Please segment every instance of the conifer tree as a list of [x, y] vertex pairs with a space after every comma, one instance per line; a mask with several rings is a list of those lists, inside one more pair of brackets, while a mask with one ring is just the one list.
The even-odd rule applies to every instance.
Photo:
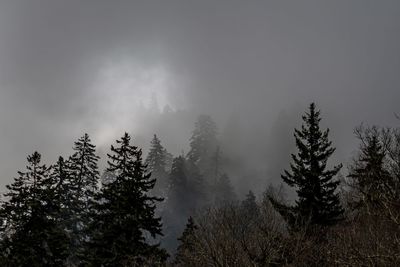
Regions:
[[171, 171], [169, 178], [169, 186], [168, 197], [166, 203], [166, 207], [163, 213], [163, 219], [165, 222], [166, 236], [163, 241], [167, 247], [175, 249], [177, 245], [177, 238], [181, 233], [185, 226], [182, 218], [187, 218], [192, 215], [204, 205], [202, 177], [196, 172], [197, 168], [189, 161], [182, 156], [174, 158]]
[[174, 263], [178, 266], [188, 266], [189, 263], [186, 262], [187, 256], [195, 254], [196, 246], [195, 234], [198, 227], [195, 223], [191, 215], [188, 219], [186, 226], [182, 234], [178, 239], [180, 243], [177, 249], [177, 251]]
[[59, 157], [58, 161], [50, 168], [49, 183], [51, 186], [53, 194], [53, 203], [58, 207], [57, 212], [54, 216], [57, 221], [67, 230], [68, 221], [71, 216], [69, 209], [72, 196], [71, 186], [69, 178], [69, 172], [68, 163], [62, 158], [64, 157]]
[[329, 129], [322, 132], [319, 125], [320, 121], [320, 111], [316, 110], [315, 104], [311, 103], [309, 110], [303, 118], [304, 123], [300, 130], [296, 129], [294, 134], [298, 151], [297, 155], [292, 154], [293, 163], [290, 165], [291, 171], [285, 171], [282, 176], [283, 181], [296, 189], [298, 197], [294, 206], [289, 206], [279, 203], [272, 198], [270, 199], [274, 206], [283, 216], [294, 230], [299, 226], [310, 225], [326, 226], [334, 224], [340, 220], [344, 211], [340, 203], [339, 197], [336, 191], [339, 181], [334, 179], [342, 166], [341, 164], [329, 169], [327, 167], [328, 160], [335, 150], [331, 145], [333, 143], [328, 139]]
[[172, 170], [169, 178], [170, 180], [170, 188], [168, 196], [168, 209], [173, 211], [176, 218], [177, 216], [187, 218], [196, 211], [197, 208], [199, 208], [198, 203], [200, 193], [198, 191], [198, 181], [195, 176], [190, 173], [188, 169], [188, 163], [183, 156], [179, 156], [173, 160]]
[[174, 158], [171, 171], [169, 177], [169, 186], [168, 197], [166, 203], [166, 207], [163, 211], [163, 217], [166, 235], [163, 241], [166, 247], [175, 249], [177, 244], [176, 239], [183, 229], [182, 218], [187, 218], [190, 213], [194, 211], [193, 201], [196, 196], [190, 196], [191, 192], [188, 181], [186, 161], [184, 157], [181, 156]]
[[84, 241], [86, 237], [84, 233], [91, 220], [90, 215], [92, 212], [90, 202], [93, 201], [95, 194], [98, 189], [99, 177], [98, 165], [97, 164], [99, 158], [95, 153], [95, 147], [91, 142], [89, 135], [85, 133], [83, 136], [76, 141], [73, 148], [74, 152], [68, 161], [68, 174], [69, 194], [70, 198], [66, 208], [69, 212], [66, 228], [70, 235], [72, 244], [70, 248], [70, 256], [69, 261], [74, 264], [78, 263], [81, 256]]
[[88, 208], [88, 203], [93, 197], [98, 188], [99, 178], [98, 164], [99, 157], [95, 153], [95, 146], [92, 144], [88, 134], [85, 133], [75, 144], [73, 148], [75, 152], [69, 159], [70, 163], [70, 169], [72, 182], [75, 186], [77, 196], [83, 205], [84, 210]]
[[246, 198], [242, 201], [241, 205], [242, 209], [243, 212], [246, 217], [252, 219], [256, 218], [259, 214], [259, 208], [256, 201], [256, 198], [253, 192], [250, 190], [246, 196]]
[[76, 186], [71, 176], [70, 162], [62, 157], [59, 157], [58, 161], [51, 168], [49, 179], [53, 189], [53, 204], [57, 206], [57, 211], [54, 215], [54, 219], [67, 235], [66, 236], [66, 245], [68, 248], [68, 257], [66, 261], [66, 266], [73, 266], [79, 262], [79, 253], [82, 248], [82, 244], [80, 243], [82, 231], [78, 231], [77, 224], [79, 223], [75, 213], [77, 211]]
[[91, 228], [91, 238], [88, 244], [86, 263], [90, 266], [142, 266], [150, 260], [162, 262], [167, 258], [164, 250], [160, 249], [158, 244], [151, 245], [146, 241], [147, 236], [154, 238], [162, 235], [161, 228], [161, 220], [155, 216], [155, 203], [162, 199], [149, 196], [148, 192], [154, 187], [155, 179], [151, 178], [142, 160], [142, 151], [131, 144], [131, 137], [126, 133], [121, 139], [116, 141], [117, 145], [111, 147], [112, 154], [108, 154], [109, 161], [107, 171], [115, 173], [115, 181], [105, 184], [96, 198], [94, 219]]
[[217, 205], [222, 205], [234, 202], [236, 199], [236, 195], [232, 186], [229, 178], [227, 174], [225, 173], [221, 175], [220, 176], [215, 187], [215, 201]]
[[200, 115], [197, 120], [195, 124], [195, 128], [190, 139], [190, 149], [186, 157], [199, 168], [202, 174], [211, 174], [214, 172], [214, 168], [212, 168], [212, 159], [217, 147], [217, 127], [215, 123], [210, 116], [206, 115]]
[[166, 171], [167, 157], [167, 150], [162, 146], [159, 138], [154, 134], [151, 144], [150, 150], [145, 162], [147, 165], [148, 170], [152, 173], [152, 177], [156, 178], [157, 181], [154, 190], [154, 194], [159, 196], [166, 197], [166, 193], [168, 184], [168, 176]]
[[1, 229], [2, 233], [1, 247], [2, 251], [2, 262], [3, 266], [62, 266], [68, 254], [67, 240], [64, 230], [55, 218], [59, 210], [59, 206], [55, 200], [54, 185], [49, 177], [49, 168], [40, 164], [41, 160], [41, 156], [37, 151], [28, 157], [28, 164], [26, 172], [18, 172], [19, 176], [14, 181], [11, 185], [7, 185], [8, 192], [5, 195], [8, 200], [4, 202], [1, 208], [0, 215], [5, 223]]
[[374, 206], [379, 205], [379, 201], [385, 196], [389, 196], [393, 194], [393, 188], [390, 174], [385, 165], [386, 152], [381, 141], [379, 132], [376, 128], [368, 129], [363, 133], [361, 128], [355, 131], [359, 139], [361, 139], [360, 154], [351, 167], [348, 177], [351, 179], [351, 184], [360, 198], [354, 203], [357, 207], [361, 207], [365, 205]]
[[165, 173], [166, 161], [166, 155], [164, 147], [161, 144], [161, 142], [157, 135], [154, 135], [151, 144], [150, 150], [145, 162], [146, 163], [149, 170], [153, 173]]
[[198, 210], [205, 206], [206, 204], [210, 204], [211, 200], [210, 196], [212, 191], [210, 183], [204, 180], [205, 175], [201, 171], [199, 167], [194, 164], [191, 160], [186, 160], [185, 166], [186, 170], [188, 193], [191, 199], [190, 204], [192, 210]]

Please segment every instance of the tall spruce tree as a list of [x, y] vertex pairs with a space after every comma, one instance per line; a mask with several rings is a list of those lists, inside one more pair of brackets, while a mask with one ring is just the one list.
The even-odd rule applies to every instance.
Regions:
[[200, 169], [201, 173], [204, 174], [210, 175], [210, 180], [214, 177], [211, 177], [214, 172], [213, 164], [213, 157], [217, 147], [217, 127], [215, 123], [210, 116], [206, 115], [200, 115], [197, 120], [195, 124], [195, 128], [190, 139], [190, 149], [187, 155], [187, 158]]
[[177, 241], [176, 239], [183, 229], [184, 225], [182, 222], [182, 218], [187, 218], [194, 209], [193, 201], [195, 197], [191, 195], [191, 190], [188, 179], [187, 162], [183, 156], [178, 156], [173, 161], [171, 172], [169, 176], [169, 189], [166, 203], [166, 207], [163, 211], [163, 219], [165, 223], [165, 231], [166, 235], [163, 241], [164, 245], [168, 248], [175, 249], [177, 245]]
[[3, 204], [0, 211], [0, 216], [5, 223], [1, 227], [2, 235], [1, 246], [2, 266], [63, 266], [68, 255], [68, 251], [66, 235], [63, 228], [56, 219], [59, 212], [59, 206], [56, 200], [55, 187], [53, 180], [49, 178], [49, 168], [41, 164], [41, 156], [37, 151], [28, 157], [28, 164], [26, 172], [18, 172], [19, 176], [14, 181], [11, 185], [7, 185], [8, 192], [5, 195], [7, 199]]
[[151, 178], [142, 160], [142, 151], [131, 144], [131, 137], [127, 133], [117, 142], [117, 146], [111, 146], [111, 154], [108, 154], [109, 161], [107, 171], [115, 173], [115, 180], [110, 183], [105, 184], [96, 198], [94, 219], [91, 229], [91, 236], [88, 246], [86, 263], [90, 266], [142, 266], [151, 261], [163, 262], [166, 258], [166, 252], [159, 248], [158, 244], [149, 244], [146, 239], [151, 236], [153, 238], [162, 235], [161, 228], [161, 220], [155, 216], [155, 203], [161, 200], [161, 198], [148, 196], [148, 192], [154, 187], [155, 179]]
[[66, 221], [70, 220], [71, 215], [69, 209], [71, 200], [73, 196], [72, 195], [71, 186], [69, 178], [69, 171], [68, 162], [63, 159], [63, 157], [59, 157], [58, 161], [52, 166], [51, 166], [49, 178], [50, 183], [53, 190], [53, 203], [58, 207], [58, 211], [55, 215], [55, 219], [64, 227], [67, 229], [68, 222]]
[[83, 244], [86, 237], [85, 232], [87, 227], [90, 223], [92, 210], [90, 204], [93, 200], [97, 190], [98, 190], [99, 176], [98, 165], [97, 165], [99, 158], [95, 153], [95, 146], [91, 142], [89, 135], [86, 133], [75, 142], [73, 148], [74, 152], [68, 161], [68, 173], [69, 195], [70, 197], [66, 207], [69, 212], [66, 228], [71, 238], [70, 256], [69, 263], [77, 265], [82, 254]]
[[149, 170], [153, 173], [165, 173], [166, 163], [166, 152], [165, 148], [161, 145], [161, 141], [155, 134], [151, 142], [150, 150], [145, 162], [146, 163]]
[[187, 198], [189, 192], [187, 172], [186, 165], [186, 161], [184, 157], [180, 156], [173, 160], [173, 162], [170, 177], [169, 175], [170, 183], [170, 188], [168, 198], [169, 206], [177, 210], [185, 212], [191, 208], [190, 206], [186, 208], [182, 208], [181, 205], [187, 206], [189, 203]]
[[385, 162], [386, 158], [386, 152], [382, 142], [380, 139], [380, 134], [377, 128], [373, 127], [373, 128], [364, 130], [360, 128], [356, 130], [356, 133], [361, 142], [360, 153], [358, 157], [350, 168], [350, 171], [348, 176], [351, 180], [351, 184], [359, 198], [354, 201], [355, 207], [361, 208], [367, 205], [370, 207], [379, 207], [379, 202], [386, 197], [394, 196], [394, 189], [392, 179]]
[[152, 177], [156, 178], [156, 183], [154, 189], [154, 194], [159, 196], [166, 197], [168, 184], [168, 176], [166, 171], [167, 157], [167, 150], [162, 146], [159, 138], [154, 134], [151, 144], [150, 150], [145, 162], [148, 170], [152, 173]]
[[294, 206], [289, 206], [277, 202], [271, 196], [270, 200], [275, 207], [283, 216], [294, 230], [300, 226], [311, 225], [326, 226], [334, 224], [340, 220], [344, 211], [341, 205], [339, 197], [336, 191], [340, 181], [334, 179], [342, 166], [341, 164], [333, 167], [332, 169], [327, 169], [328, 160], [335, 150], [328, 139], [329, 129], [322, 132], [319, 125], [320, 121], [320, 111], [316, 110], [315, 103], [309, 105], [309, 111], [302, 117], [304, 122], [300, 130], [296, 129], [294, 134], [298, 151], [297, 155], [292, 154], [293, 163], [290, 165], [291, 172], [285, 170], [282, 176], [283, 181], [290, 186], [295, 188], [298, 196]]
[[190, 196], [190, 204], [192, 210], [198, 210], [205, 206], [205, 205], [210, 204], [210, 197], [212, 190], [209, 183], [204, 179], [205, 175], [201, 172], [200, 168], [195, 165], [191, 160], [186, 160], [185, 166], [186, 170], [188, 193]]
[[229, 176], [225, 173], [221, 175], [220, 175], [216, 185], [215, 188], [215, 203], [218, 205], [223, 205], [234, 202], [236, 199], [236, 195], [230, 181]]
[[75, 144], [73, 148], [75, 152], [69, 159], [70, 163], [70, 172], [72, 182], [75, 186], [76, 195], [79, 201], [81, 202], [83, 211], [88, 208], [88, 204], [98, 189], [99, 178], [98, 163], [99, 157], [95, 153], [95, 145], [92, 144], [89, 135], [85, 133]]

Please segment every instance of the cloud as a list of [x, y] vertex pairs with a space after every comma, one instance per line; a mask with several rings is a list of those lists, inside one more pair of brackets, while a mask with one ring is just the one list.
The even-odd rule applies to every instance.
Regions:
[[[147, 143], [146, 133], [163, 132], [165, 141], [175, 151], [185, 150], [186, 145], [179, 146], [188, 139], [195, 115], [209, 112], [219, 123], [222, 132], [231, 114], [239, 114], [240, 124], [244, 128], [240, 146], [256, 150], [251, 162], [257, 158], [257, 165], [262, 169], [272, 153], [257, 150], [258, 142], [266, 143], [264, 150], [276, 150], [270, 139], [280, 131], [274, 129], [282, 113], [286, 111], [292, 121], [300, 120], [300, 114], [293, 114], [293, 110], [304, 110], [309, 102], [316, 101], [323, 110], [324, 121], [330, 127], [341, 158], [346, 159], [353, 146], [352, 128], [362, 122], [398, 125], [392, 112], [398, 112], [400, 55], [399, 20], [400, 3], [396, 1], [337, 1], [329, 3], [318, 1], [187, 1], [67, 0], [3, 0], [0, 4], [0, 145], [3, 149], [0, 156], [1, 184], [8, 183], [18, 168], [23, 168], [25, 155], [37, 149], [43, 152], [47, 161], [52, 162], [58, 154], [68, 154], [74, 140], [85, 131], [90, 131], [101, 146], [125, 128], [138, 135], [139, 142]], [[139, 109], [139, 101], [148, 106], [154, 92], [161, 107], [167, 103], [173, 110], [181, 110], [179, 123], [171, 123], [175, 129]], [[278, 143], [292, 142], [281, 139]]]

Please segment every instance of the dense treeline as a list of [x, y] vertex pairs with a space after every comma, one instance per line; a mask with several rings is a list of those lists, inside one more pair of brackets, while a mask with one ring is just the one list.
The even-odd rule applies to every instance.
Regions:
[[[209, 116], [201, 115], [195, 124], [188, 153], [174, 157], [163, 146], [158, 136], [154, 135], [146, 160], [142, 156], [142, 150], [135, 145], [127, 132], [111, 146], [106, 168], [100, 176], [95, 148], [87, 133], [74, 144], [74, 152], [67, 160], [61, 157], [51, 166], [44, 165], [38, 152], [28, 156], [26, 169], [20, 172], [4, 194], [0, 210], [0, 266], [272, 266], [394, 266], [400, 264], [400, 130], [374, 127], [358, 127], [355, 132], [360, 144], [358, 155], [349, 166], [346, 178], [339, 173], [342, 167], [329, 161], [335, 150], [329, 138], [329, 130], [320, 129], [321, 115], [312, 103], [303, 117], [303, 126], [294, 133], [297, 151], [292, 157], [289, 170], [283, 170], [282, 179], [284, 183], [281, 187], [268, 186], [260, 199], [251, 190], [243, 200], [239, 200], [224, 167], [225, 158], [217, 137], [217, 126]], [[285, 188], [293, 188], [297, 196], [293, 202], [285, 196]]]

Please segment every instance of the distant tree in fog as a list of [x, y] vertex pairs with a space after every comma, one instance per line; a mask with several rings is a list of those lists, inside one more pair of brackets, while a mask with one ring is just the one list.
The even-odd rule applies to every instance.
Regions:
[[243, 212], [245, 216], [253, 218], [258, 216], [259, 212], [259, 208], [256, 201], [256, 198], [253, 192], [250, 190], [241, 204], [242, 212]]
[[[190, 149], [186, 157], [199, 168], [202, 174], [212, 174], [214, 170], [212, 162], [214, 154], [217, 148], [217, 127], [215, 123], [210, 116], [206, 115], [200, 115], [195, 123], [195, 127], [193, 131], [192, 135], [190, 139]], [[211, 177], [208, 178], [211, 179]]]
[[168, 158], [169, 154], [166, 149], [162, 146], [159, 138], [155, 134], [151, 142], [150, 150], [145, 162], [147, 166], [147, 168], [151, 173], [153, 178], [156, 178], [156, 184], [154, 188], [154, 194], [159, 196], [166, 197], [166, 193], [168, 186], [168, 177], [166, 169], [167, 169]]
[[233, 187], [231, 184], [229, 177], [225, 172], [224, 174], [220, 175], [215, 186], [215, 204], [220, 205], [228, 204], [229, 203], [234, 202], [237, 198]]

